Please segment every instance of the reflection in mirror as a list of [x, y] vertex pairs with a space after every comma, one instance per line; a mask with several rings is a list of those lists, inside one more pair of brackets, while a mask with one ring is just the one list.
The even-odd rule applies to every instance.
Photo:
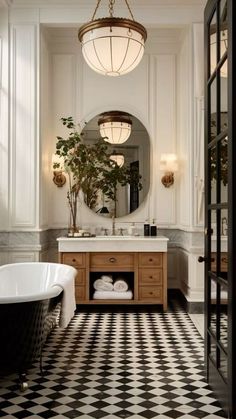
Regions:
[[210, 303], [210, 327], [213, 333], [216, 335], [216, 330], [217, 312], [217, 283], [212, 279], [211, 278], [210, 285], [210, 290], [211, 296]]
[[210, 25], [210, 40], [209, 44], [210, 46], [210, 66], [211, 74], [213, 73], [216, 67], [217, 61], [217, 53], [216, 48], [217, 40], [216, 21], [216, 12], [215, 12], [212, 18]]
[[[220, 58], [222, 58], [228, 47], [228, 38], [227, 19], [227, 0], [221, 0], [220, 3]], [[224, 72], [226, 75], [227, 77], [227, 66], [225, 66], [225, 70]]]
[[[112, 179], [108, 177], [108, 182], [110, 186], [115, 177], [118, 181], [114, 183], [116, 191], [115, 192], [116, 199], [114, 199], [114, 194], [107, 194], [100, 191], [96, 203], [91, 209], [98, 214], [109, 217], [121, 217], [127, 215], [137, 209], [147, 196], [150, 183], [150, 145], [148, 132], [141, 122], [135, 117], [131, 115], [132, 125], [131, 134], [127, 140], [121, 144], [112, 144], [105, 142], [107, 146], [107, 150], [111, 160], [116, 161], [118, 166], [123, 170], [127, 170], [130, 176], [131, 182], [125, 184], [119, 177], [119, 168], [116, 169], [112, 175]], [[87, 144], [94, 144], [101, 137], [98, 122], [102, 115], [98, 115], [86, 123], [82, 132], [84, 140]], [[137, 173], [139, 176], [139, 185], [131, 180], [137, 178]]]
[[225, 349], [227, 349], [228, 344], [227, 340], [228, 330], [228, 293], [227, 286], [225, 285], [221, 285], [220, 288], [220, 339], [222, 344], [224, 345]]

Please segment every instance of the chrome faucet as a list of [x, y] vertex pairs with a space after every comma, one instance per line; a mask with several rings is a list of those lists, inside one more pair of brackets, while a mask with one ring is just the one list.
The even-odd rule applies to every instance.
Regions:
[[115, 236], [115, 218], [116, 217], [112, 216], [112, 235]]

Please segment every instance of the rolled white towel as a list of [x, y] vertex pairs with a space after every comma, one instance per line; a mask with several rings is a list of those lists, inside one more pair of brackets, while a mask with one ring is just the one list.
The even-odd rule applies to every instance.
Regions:
[[128, 289], [128, 285], [125, 280], [121, 279], [117, 279], [114, 283], [114, 291], [119, 292], [126, 292]]
[[113, 291], [113, 284], [109, 282], [106, 282], [102, 279], [100, 278], [96, 280], [95, 281], [93, 285], [95, 290], [102, 291]]
[[113, 279], [111, 275], [102, 275], [101, 278], [104, 282], [113, 283]]

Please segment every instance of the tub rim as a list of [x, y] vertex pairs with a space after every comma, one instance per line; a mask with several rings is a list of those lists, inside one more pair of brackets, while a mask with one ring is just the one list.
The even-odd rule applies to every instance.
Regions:
[[[12, 296], [0, 296], [0, 304], [28, 303], [36, 301], [40, 301], [54, 298], [60, 295], [61, 292], [63, 292], [63, 287], [58, 284], [53, 284], [53, 282], [46, 291], [24, 295]], [[63, 268], [67, 270], [67, 274], [75, 275], [76, 269], [70, 266], [65, 264], [46, 262], [16, 262], [18, 263], [5, 264], [0, 266], [0, 273], [5, 268], [9, 267], [13, 267], [17, 268], [17, 266], [28, 265], [32, 266], [39, 265], [55, 265], [59, 267]]]

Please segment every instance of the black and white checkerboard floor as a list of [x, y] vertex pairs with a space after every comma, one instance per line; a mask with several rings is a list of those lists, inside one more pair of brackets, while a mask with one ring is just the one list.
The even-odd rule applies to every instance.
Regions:
[[159, 418], [164, 419], [175, 418], [188, 419], [205, 418], [210, 419], [226, 417], [204, 379], [203, 364], [203, 341], [188, 315], [179, 308], [170, 309], [165, 313], [146, 308], [127, 309], [123, 306], [121, 311], [112, 307], [109, 312], [101, 312], [88, 310], [77, 314], [66, 330], [55, 329], [47, 342], [43, 357], [45, 376], [41, 377], [37, 364], [28, 372], [29, 388], [25, 393], [20, 393], [17, 387], [17, 376], [11, 376], [0, 381], [0, 417], [9, 418], [45, 418], [116, 419], [120, 418], [139, 419]]

